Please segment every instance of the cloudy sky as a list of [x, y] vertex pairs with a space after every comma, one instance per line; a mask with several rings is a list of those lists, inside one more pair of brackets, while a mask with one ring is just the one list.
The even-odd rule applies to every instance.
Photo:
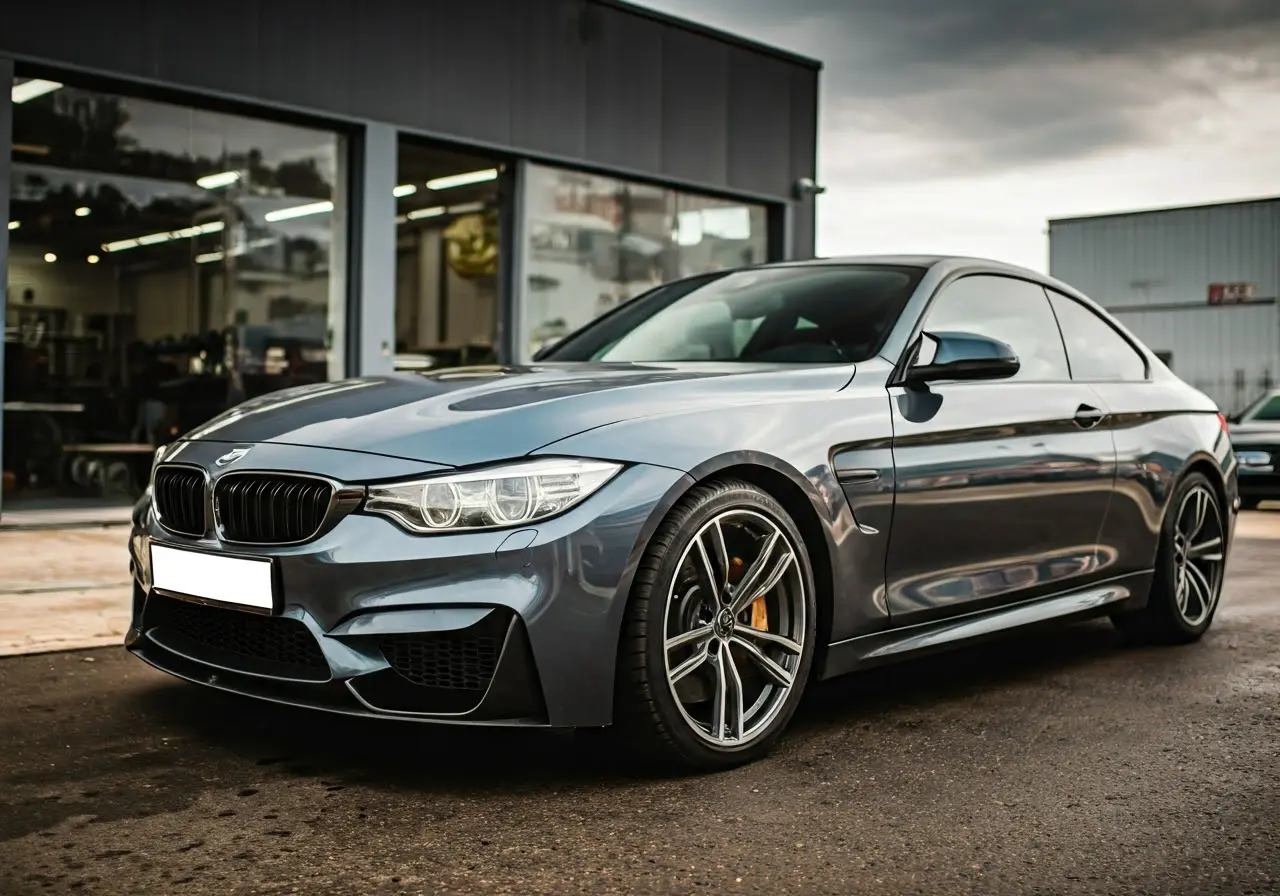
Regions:
[[819, 254], [898, 251], [954, 252], [994, 257], [1043, 270], [1046, 266], [1045, 222], [1051, 217], [1280, 194], [1280, 0], [689, 0], [636, 0], [643, 4], [823, 60], [819, 176], [829, 191], [819, 199]]

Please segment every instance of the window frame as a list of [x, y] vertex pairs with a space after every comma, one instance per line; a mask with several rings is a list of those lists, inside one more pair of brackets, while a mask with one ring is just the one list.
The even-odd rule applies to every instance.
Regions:
[[1069, 355], [1045, 284], [1037, 280], [1019, 275], [1015, 272], [996, 270], [985, 268], [960, 269], [945, 277], [933, 290], [913, 325], [906, 347], [894, 367], [886, 386], [906, 386], [906, 375], [919, 353], [922, 333], [926, 332], [926, 323], [940, 296], [960, 280], [975, 277], [983, 277], [1009, 280], [1030, 286], [1041, 291], [1054, 323], [1054, 329], [1067, 366], [1067, 378], [1061, 379], [1016, 380], [1012, 379], [955, 381], [956, 385], [996, 385], [1016, 382], [1020, 384], [1059, 384], [1072, 382]]
[[[1041, 284], [1058, 325], [1060, 338], [1063, 344], [1067, 359], [1071, 380], [1075, 382], [1115, 384], [1122, 383], [1152, 383], [1152, 368], [1148, 355], [1136, 345], [1133, 340], [1120, 330], [1109, 320], [1089, 305], [1059, 290]], [[1070, 352], [1054, 302], [1055, 295], [1065, 301], [1072, 303], [1089, 314], [1117, 336], [1143, 363], [1143, 379], [1131, 379], [1110, 377], [1090, 378], [1077, 377], [1072, 365]]]

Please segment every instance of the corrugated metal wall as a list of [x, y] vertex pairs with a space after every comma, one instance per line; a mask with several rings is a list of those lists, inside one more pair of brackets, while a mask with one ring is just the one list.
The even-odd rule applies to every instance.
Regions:
[[[1049, 222], [1050, 273], [1089, 295], [1116, 315], [1155, 351], [1171, 352], [1173, 371], [1211, 396], [1226, 411], [1238, 410], [1280, 377], [1280, 280], [1280, 199], [1054, 221]], [[1211, 283], [1252, 283], [1257, 304], [1238, 306], [1208, 306], [1208, 288]]]

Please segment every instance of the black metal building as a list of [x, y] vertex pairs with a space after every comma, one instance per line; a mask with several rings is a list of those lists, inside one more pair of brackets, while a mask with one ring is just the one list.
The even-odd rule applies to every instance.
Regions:
[[612, 0], [350, 0], [199, 3], [129, 0], [108, 4], [47, 0], [6, 8], [0, 28], [0, 77], [13, 85], [0, 104], [0, 260], [6, 272], [3, 390], [5, 494], [13, 507], [27, 497], [127, 492], [154, 445], [232, 403], [289, 385], [407, 368], [528, 359], [539, 346], [664, 279], [704, 270], [813, 254], [819, 63]]

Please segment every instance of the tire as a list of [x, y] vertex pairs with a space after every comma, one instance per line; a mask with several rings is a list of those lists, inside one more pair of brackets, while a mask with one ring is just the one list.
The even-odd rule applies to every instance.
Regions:
[[[755, 761], [771, 750], [802, 700], [815, 650], [817, 612], [811, 563], [796, 524], [777, 501], [759, 488], [738, 480], [722, 480], [696, 486], [675, 507], [654, 534], [642, 557], [628, 602], [619, 649], [614, 723], [609, 730], [618, 747], [643, 763], [686, 771], [716, 771]], [[754, 588], [732, 593], [754, 573]], [[708, 595], [713, 586], [720, 590], [714, 612]], [[762, 565], [755, 564], [762, 545], [770, 548]], [[686, 642], [667, 651], [667, 641], [678, 636]], [[734, 605], [746, 608], [734, 616]]]
[[[1204, 474], [1191, 473], [1178, 483], [1162, 526], [1148, 605], [1141, 610], [1112, 616], [1113, 622], [1129, 642], [1141, 644], [1186, 644], [1199, 640], [1211, 625], [1220, 601], [1225, 570], [1227, 514], [1212, 484]], [[1183, 546], [1189, 534], [1192, 556], [1184, 560]], [[1202, 519], [1199, 527], [1194, 526], [1197, 519]], [[1205, 516], [1198, 517], [1201, 507]]]

